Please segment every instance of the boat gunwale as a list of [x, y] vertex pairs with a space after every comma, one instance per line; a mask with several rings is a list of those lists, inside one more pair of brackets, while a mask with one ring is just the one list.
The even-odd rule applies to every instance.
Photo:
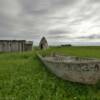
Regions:
[[[87, 57], [82, 57], [84, 58], [88, 58], [90, 60], [88, 61], [73, 61], [67, 62], [67, 59], [66, 61], [62, 60], [56, 60], [48, 59], [46, 59], [50, 57], [45, 56], [47, 57], [44, 57], [40, 55], [37, 56], [41, 59], [41, 60], [45, 62], [46, 61], [47, 62], [60, 63], [73, 64], [99, 64], [100, 62], [100, 60], [99, 60], [95, 58], [90, 58], [90, 59]], [[78, 57], [76, 56], [69, 56], [72, 57]], [[90, 61], [91, 60], [93, 61]]]

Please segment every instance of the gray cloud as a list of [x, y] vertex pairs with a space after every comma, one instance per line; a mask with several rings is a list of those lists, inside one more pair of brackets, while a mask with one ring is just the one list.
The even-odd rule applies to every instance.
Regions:
[[65, 6], [69, 6], [75, 3], [76, 3], [77, 0], [18, 0], [20, 1], [23, 12], [25, 13], [25, 12], [29, 14], [37, 14], [35, 15], [39, 14], [41, 17], [42, 14], [46, 14], [55, 12], [57, 10], [64, 8]]
[[47, 33], [50, 35], [57, 35], [62, 34], [60, 35], [65, 34], [70, 34], [70, 31], [69, 30], [65, 31], [67, 30], [62, 30], [59, 29], [55, 30], [51, 30]]
[[[32, 40], [37, 43], [38, 43], [40, 39], [42, 36], [46, 36], [50, 44], [51, 43], [52, 44], [60, 42], [59, 40], [63, 41], [65, 43], [69, 41], [83, 42], [83, 38], [84, 39], [88, 38], [88, 41], [94, 40], [94, 39], [98, 42], [99, 42], [100, 36], [99, 37], [100, 29], [99, 30], [100, 22], [100, 16], [99, 12], [100, 6], [100, 1], [98, 0], [53, 0], [6, 0], [0, 0], [0, 39], [23, 39]], [[56, 39], [57, 41], [54, 40]], [[51, 40], [52, 38], [52, 42]]]
[[100, 39], [100, 34], [91, 34], [93, 35], [83, 36], [78, 37], [78, 38], [83, 39]]

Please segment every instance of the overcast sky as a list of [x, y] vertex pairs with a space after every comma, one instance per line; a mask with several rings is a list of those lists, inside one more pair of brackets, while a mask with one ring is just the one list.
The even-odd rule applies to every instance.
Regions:
[[0, 39], [23, 39], [30, 40], [34, 41], [34, 44], [38, 44], [42, 36], [45, 36], [50, 44], [54, 44], [71, 43], [69, 42], [78, 44], [80, 43], [83, 44], [88, 44], [90, 43], [96, 45], [96, 44], [100, 44], [100, 0], [0, 0]]

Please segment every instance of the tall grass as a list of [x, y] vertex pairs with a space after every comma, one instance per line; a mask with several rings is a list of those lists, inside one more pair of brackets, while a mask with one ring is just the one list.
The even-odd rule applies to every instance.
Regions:
[[[4, 53], [0, 54], [0, 100], [100, 100], [100, 85], [99, 83], [95, 85], [85, 85], [77, 83], [69, 82], [70, 81], [65, 81], [57, 77], [48, 71], [37, 57], [36, 55], [36, 51], [38, 50], [35, 50], [31, 52], [17, 53]], [[60, 53], [67, 55], [84, 56], [91, 57], [95, 57], [100, 58], [100, 47], [68, 47], [66, 48], [50, 48], [47, 50], [42, 52], [42, 53], [46, 53], [48, 54], [53, 52]], [[41, 52], [42, 51], [39, 51], [37, 52]]]

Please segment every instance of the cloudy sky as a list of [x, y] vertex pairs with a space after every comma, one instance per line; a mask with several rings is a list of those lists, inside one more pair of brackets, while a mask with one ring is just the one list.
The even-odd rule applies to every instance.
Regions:
[[95, 45], [100, 44], [100, 0], [0, 0], [0, 39], [23, 39], [30, 40], [34, 41], [34, 44], [38, 44], [42, 36], [45, 36], [50, 44], [58, 44], [69, 43], [86, 45], [90, 44]]

